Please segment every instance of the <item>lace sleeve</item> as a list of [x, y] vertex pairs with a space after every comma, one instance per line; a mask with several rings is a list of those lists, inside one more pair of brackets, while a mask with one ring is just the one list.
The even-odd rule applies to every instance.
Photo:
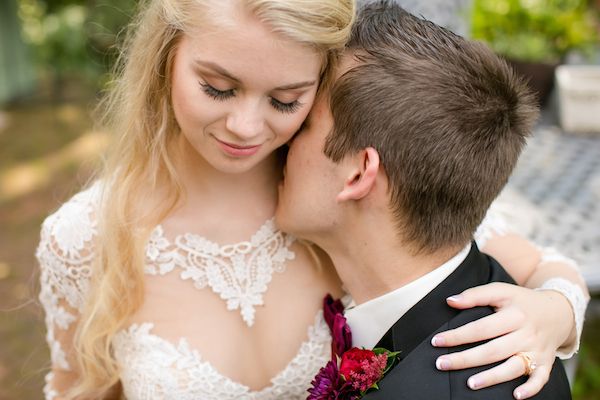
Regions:
[[[44, 392], [46, 400], [58, 397], [57, 387], [65, 387], [65, 381], [73, 378], [71, 357], [73, 332], [87, 292], [91, 273], [91, 263], [94, 254], [92, 244], [96, 231], [96, 224], [92, 217], [94, 212], [90, 196], [92, 189], [80, 193], [67, 202], [55, 213], [47, 218], [42, 225], [41, 238], [36, 254], [41, 270], [40, 276], [41, 286], [39, 298], [45, 312], [45, 320], [47, 331], [46, 338], [50, 349], [51, 361], [51, 371], [47, 374]], [[55, 384], [58, 380], [62, 381], [60, 385]]]

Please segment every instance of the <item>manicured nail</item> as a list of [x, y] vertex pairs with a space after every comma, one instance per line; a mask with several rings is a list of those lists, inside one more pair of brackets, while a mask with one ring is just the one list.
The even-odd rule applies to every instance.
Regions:
[[443, 337], [439, 336], [434, 336], [431, 341], [431, 344], [435, 347], [442, 347], [445, 345], [445, 341]]
[[463, 298], [463, 296], [461, 295], [454, 295], [449, 297], [445, 300], [455, 302], [460, 302]]
[[521, 400], [527, 398], [527, 392], [523, 390], [517, 390], [515, 393], [515, 397], [517, 400]]
[[467, 382], [468, 386], [473, 390], [474, 390], [481, 386], [482, 382], [478, 378], [474, 377], [470, 377]]
[[439, 370], [446, 370], [450, 369], [451, 365], [450, 359], [449, 361], [448, 359], [441, 357], [439, 357], [436, 361], [436, 368]]

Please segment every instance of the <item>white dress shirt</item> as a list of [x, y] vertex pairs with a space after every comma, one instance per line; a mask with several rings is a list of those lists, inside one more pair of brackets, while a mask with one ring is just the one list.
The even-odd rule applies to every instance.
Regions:
[[450, 275], [466, 258], [471, 248], [470, 242], [463, 250], [439, 267], [423, 276], [393, 291], [356, 306], [349, 305], [344, 314], [352, 333], [352, 342], [354, 347], [372, 349], [392, 326], [410, 309]]

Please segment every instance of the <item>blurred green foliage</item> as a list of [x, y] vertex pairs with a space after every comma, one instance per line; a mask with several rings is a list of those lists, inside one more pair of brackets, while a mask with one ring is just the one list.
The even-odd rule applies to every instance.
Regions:
[[472, 37], [486, 42], [498, 53], [513, 59], [535, 62], [560, 62], [569, 51], [576, 50], [589, 55], [600, 40], [598, 21], [598, 12], [592, 8], [587, 0], [474, 0], [472, 19]]
[[116, 47], [120, 33], [129, 21], [137, 4], [137, 0], [18, 0], [20, 17], [25, 40], [33, 47], [37, 65], [42, 74], [59, 83], [65, 79], [74, 77], [87, 79], [101, 86], [101, 77], [109, 70], [118, 54]]
[[584, 399], [599, 398], [597, 397], [591, 397], [595, 394], [600, 397], [600, 393], [598, 391], [600, 387], [600, 355], [597, 348], [595, 349], [591, 348], [590, 343], [582, 343], [579, 353], [579, 362], [577, 374], [577, 379], [576, 379], [572, 389], [573, 399]]

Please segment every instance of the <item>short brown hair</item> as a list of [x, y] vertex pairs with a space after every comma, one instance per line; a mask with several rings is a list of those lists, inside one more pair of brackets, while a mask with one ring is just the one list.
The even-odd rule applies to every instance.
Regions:
[[506, 183], [538, 115], [536, 103], [525, 84], [506, 63], [483, 44], [465, 39], [429, 21], [415, 17], [392, 2], [381, 1], [367, 5], [360, 10], [348, 47], [360, 63], [346, 73], [332, 86], [330, 97], [334, 126], [325, 143], [325, 154], [336, 162], [367, 147], [373, 147], [378, 151], [390, 185], [390, 205], [396, 217], [402, 240], [418, 251], [431, 252], [447, 246], [455, 246], [467, 244], [491, 203]]

